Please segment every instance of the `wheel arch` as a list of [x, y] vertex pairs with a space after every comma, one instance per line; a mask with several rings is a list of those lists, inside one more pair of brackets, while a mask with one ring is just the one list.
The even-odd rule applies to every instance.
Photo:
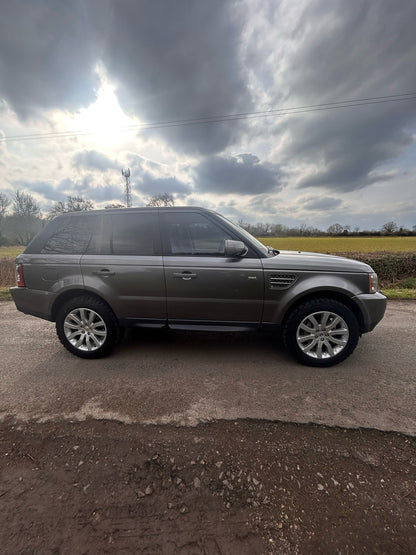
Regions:
[[352, 311], [357, 320], [361, 334], [363, 333], [364, 325], [364, 318], [358, 306], [349, 296], [334, 290], [321, 290], [308, 293], [295, 299], [285, 307], [282, 319], [282, 330], [289, 315], [299, 306], [305, 302], [316, 299], [326, 299], [335, 300], [343, 304]]
[[56, 322], [57, 316], [60, 309], [65, 303], [74, 298], [82, 296], [85, 297], [93, 298], [105, 304], [112, 312], [116, 320], [117, 320], [116, 316], [112, 308], [107, 301], [97, 294], [89, 290], [83, 289], [72, 289], [64, 292], [59, 295], [55, 300], [52, 306], [51, 314], [52, 318], [52, 321]]

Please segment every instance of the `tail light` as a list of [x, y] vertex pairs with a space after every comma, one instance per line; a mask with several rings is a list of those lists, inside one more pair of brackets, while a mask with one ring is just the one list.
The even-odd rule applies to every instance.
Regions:
[[16, 267], [16, 282], [18, 287], [25, 287], [25, 285], [23, 273], [23, 265], [21, 264], [17, 264]]

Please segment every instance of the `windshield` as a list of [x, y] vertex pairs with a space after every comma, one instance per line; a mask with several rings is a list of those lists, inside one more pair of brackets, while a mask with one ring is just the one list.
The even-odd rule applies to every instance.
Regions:
[[252, 245], [258, 248], [262, 252], [268, 255], [269, 251], [268, 248], [264, 245], [248, 232], [241, 227], [235, 224], [230, 220], [226, 218], [220, 214], [216, 214], [241, 235], [245, 237], [248, 241]]

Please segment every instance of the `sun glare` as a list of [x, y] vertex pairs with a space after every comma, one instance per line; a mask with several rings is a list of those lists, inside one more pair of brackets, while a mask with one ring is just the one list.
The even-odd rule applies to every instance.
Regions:
[[114, 88], [108, 83], [102, 83], [98, 91], [96, 100], [86, 108], [81, 109], [72, 119], [72, 127], [81, 133], [87, 135], [95, 142], [111, 144], [129, 139], [131, 135], [135, 131], [129, 131], [128, 128], [137, 123], [126, 115], [120, 107]]

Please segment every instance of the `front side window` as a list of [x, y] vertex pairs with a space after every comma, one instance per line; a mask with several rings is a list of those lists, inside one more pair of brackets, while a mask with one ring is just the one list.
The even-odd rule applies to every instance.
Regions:
[[172, 213], [170, 214], [164, 214], [165, 224], [167, 232], [166, 247], [168, 252], [173, 255], [193, 255], [220, 256], [224, 255], [225, 240], [232, 239], [231, 235], [201, 214], [197, 213]]

